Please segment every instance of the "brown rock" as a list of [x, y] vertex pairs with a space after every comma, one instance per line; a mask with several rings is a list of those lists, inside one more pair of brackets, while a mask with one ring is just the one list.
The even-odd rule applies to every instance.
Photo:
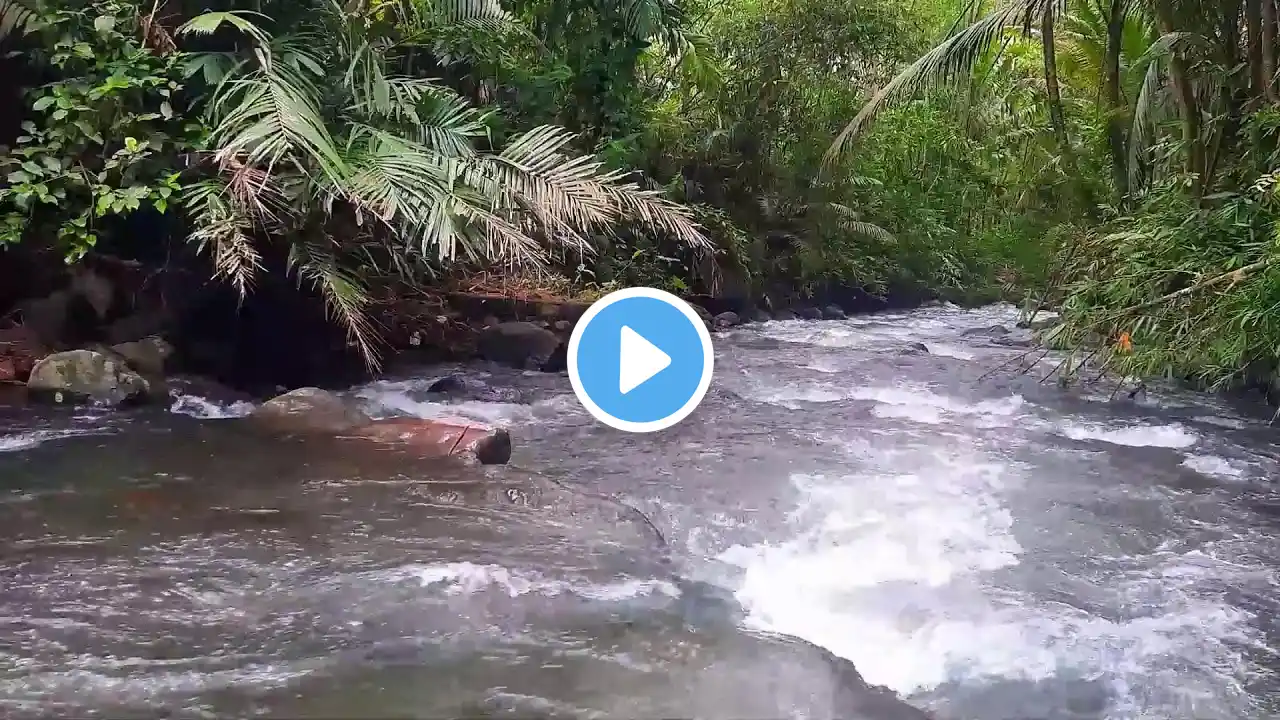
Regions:
[[6, 377], [4, 371], [0, 371], [0, 381], [25, 381], [38, 359], [48, 354], [35, 333], [25, 326], [19, 326], [0, 330], [0, 361], [4, 361], [12, 376]]
[[445, 421], [413, 418], [387, 418], [373, 421], [369, 424], [355, 429], [350, 435], [384, 443], [408, 446], [426, 457], [453, 458], [481, 464], [504, 464], [509, 461], [511, 454], [511, 442], [508, 430], [491, 428], [478, 424], [465, 424]]
[[370, 417], [333, 393], [315, 387], [306, 387], [289, 391], [262, 404], [250, 415], [251, 419], [277, 431], [293, 433], [324, 433], [335, 434], [351, 432], [372, 422]]
[[478, 353], [485, 359], [513, 367], [531, 369], [546, 369], [552, 357], [562, 344], [561, 339], [547, 329], [530, 322], [506, 322], [483, 329], [478, 338]]
[[132, 368], [141, 373], [159, 376], [164, 374], [166, 361], [174, 352], [174, 347], [160, 337], [153, 336], [134, 341], [120, 343], [112, 346], [111, 350], [125, 359]]
[[13, 382], [17, 380], [17, 372], [13, 358], [7, 357], [0, 357], [0, 383], [7, 382]]

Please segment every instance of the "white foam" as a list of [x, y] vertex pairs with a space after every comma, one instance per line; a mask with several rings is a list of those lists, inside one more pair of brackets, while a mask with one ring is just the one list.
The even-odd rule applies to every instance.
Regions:
[[1119, 618], [1094, 616], [1089, 611], [991, 585], [992, 573], [1019, 563], [1022, 549], [1014, 535], [1012, 518], [1001, 497], [1021, 483], [1021, 469], [985, 460], [983, 455], [947, 458], [934, 454], [916, 474], [829, 478], [799, 475], [792, 479], [800, 495], [789, 540], [729, 548], [718, 559], [742, 569], [735, 595], [748, 612], [748, 626], [803, 638], [853, 662], [866, 680], [908, 695], [949, 684], [1008, 680], [1036, 682], [1071, 676], [1091, 678], [1105, 685], [1113, 700], [1105, 715], [1108, 720], [1202, 716], [1206, 708], [1242, 707], [1248, 698], [1236, 681], [1247, 665], [1240, 644], [1258, 646], [1249, 616], [1212, 593], [1202, 597], [1193, 588], [1207, 578], [1257, 574], [1257, 570], [1216, 560], [1198, 552], [1156, 554], [1150, 567], [1122, 571], [1100, 581], [1095, 588], [1129, 610]]
[[204, 419], [219, 419], [244, 417], [253, 412], [256, 407], [253, 403], [245, 401], [236, 401], [224, 404], [196, 395], [179, 394], [174, 399], [169, 412]]
[[1223, 416], [1197, 416], [1193, 420], [1203, 423], [1230, 429], [1243, 429], [1248, 427], [1248, 423], [1242, 419]]
[[1071, 421], [1066, 421], [1059, 424], [1057, 433], [1074, 440], [1092, 440], [1133, 447], [1186, 448], [1198, 443], [1198, 436], [1180, 424], [1116, 426], [1109, 426]]
[[974, 354], [956, 346], [939, 343], [931, 343], [926, 346], [930, 354], [936, 356], [953, 358], [963, 360], [971, 360], [975, 358]]
[[944, 413], [940, 408], [926, 405], [904, 405], [878, 404], [872, 410], [872, 414], [877, 417], [903, 419], [925, 424], [942, 424], [944, 417]]
[[829, 385], [809, 385], [788, 384], [768, 391], [758, 397], [760, 401], [796, 409], [800, 407], [799, 403], [824, 403], [840, 401], [848, 397], [847, 393], [840, 391]]
[[1244, 476], [1245, 472], [1244, 468], [1239, 467], [1227, 459], [1219, 456], [1206, 454], [1187, 454], [1181, 465], [1201, 474], [1212, 477], [1226, 479], [1236, 479]]
[[525, 572], [517, 573], [499, 565], [464, 562], [408, 566], [395, 573], [396, 579], [415, 578], [423, 587], [437, 589], [448, 595], [465, 595], [494, 590], [512, 597], [533, 594], [552, 596], [571, 594], [586, 598], [605, 601], [620, 601], [638, 597], [657, 595], [678, 597], [681, 593], [675, 585], [664, 580], [648, 579], [630, 579], [600, 584], [549, 579], [537, 574]]
[[533, 406], [513, 403], [468, 401], [453, 403], [436, 402], [417, 399], [416, 394], [424, 393], [432, 380], [411, 380], [407, 381], [381, 381], [372, 383], [356, 390], [353, 394], [364, 402], [366, 411], [375, 417], [403, 416], [469, 422], [481, 422], [498, 428], [531, 421], [535, 418]]
[[[962, 460], [933, 454], [922, 472], [833, 478], [799, 475], [791, 478], [802, 498], [791, 519], [794, 536], [783, 542], [731, 547], [718, 557], [744, 571], [735, 595], [747, 611], [749, 626], [800, 637], [853, 661], [867, 680], [905, 692], [936, 685], [947, 679], [951, 657], [960, 649], [983, 648], [989, 639], [981, 633], [965, 634], [958, 625], [946, 627], [948, 608], [957, 607], [956, 586], [969, 585], [962, 594], [981, 607], [989, 605], [971, 585], [974, 574], [1016, 564], [1021, 548], [1011, 532], [1012, 516], [997, 498], [1005, 480], [1005, 468], [976, 455]], [[955, 633], [942, 638], [937, 629]]]
[[31, 448], [48, 441], [88, 433], [88, 431], [76, 430], [38, 430], [0, 436], [0, 452], [14, 452]]

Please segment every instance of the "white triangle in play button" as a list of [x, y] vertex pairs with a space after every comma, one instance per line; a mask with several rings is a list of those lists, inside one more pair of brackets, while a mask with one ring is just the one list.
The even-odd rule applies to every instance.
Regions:
[[671, 357], [629, 327], [624, 325], [620, 332], [619, 392], [625, 395], [669, 366], [672, 361]]

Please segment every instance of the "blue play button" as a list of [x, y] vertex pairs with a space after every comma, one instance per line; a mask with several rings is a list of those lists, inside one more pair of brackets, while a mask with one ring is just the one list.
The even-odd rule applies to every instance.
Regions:
[[651, 288], [637, 287], [613, 292], [594, 303], [576, 324], [568, 345], [568, 370], [575, 393], [586, 410], [599, 421], [616, 429], [633, 432], [651, 432], [671, 427], [689, 415], [702, 400], [711, 382], [713, 363], [711, 339], [703, 321], [689, 305], [672, 294]]

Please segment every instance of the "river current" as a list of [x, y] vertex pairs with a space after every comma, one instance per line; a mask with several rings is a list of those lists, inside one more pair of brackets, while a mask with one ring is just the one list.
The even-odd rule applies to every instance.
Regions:
[[[1213, 397], [1169, 390], [1115, 400], [1106, 385], [1071, 391], [1041, 380], [1056, 364], [1051, 356], [1027, 373], [987, 372], [1025, 352], [965, 331], [1017, 321], [1012, 307], [942, 307], [827, 322], [770, 322], [717, 334], [715, 380], [701, 408], [673, 430], [630, 436], [595, 423], [576, 403], [566, 377], [482, 367], [434, 368], [350, 390], [374, 414], [476, 418], [510, 427], [516, 447], [510, 466], [463, 471], [399, 454], [326, 442], [265, 440], [230, 419], [252, 408], [183, 396], [169, 411], [0, 413], [0, 713], [6, 717], [543, 717], [854, 718], [838, 667], [815, 644], [941, 720], [1260, 720], [1280, 715], [1276, 568], [1280, 567], [1280, 498], [1271, 481], [1280, 465], [1268, 412]], [[455, 370], [526, 394], [527, 403], [439, 403], [424, 392], [432, 380]]]

